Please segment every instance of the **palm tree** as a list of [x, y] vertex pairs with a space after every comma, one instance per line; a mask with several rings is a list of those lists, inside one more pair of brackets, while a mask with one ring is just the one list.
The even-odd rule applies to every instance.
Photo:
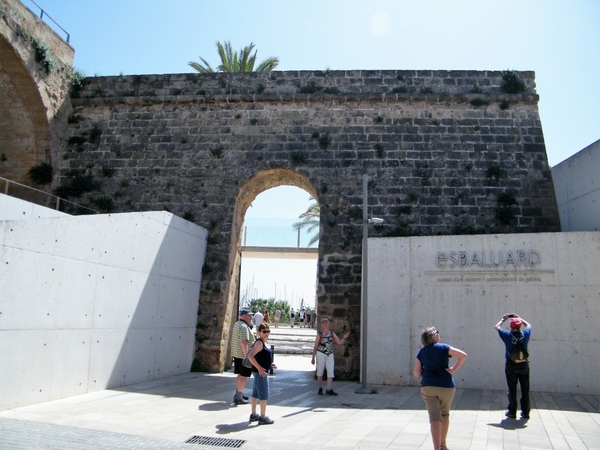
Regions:
[[[320, 224], [320, 205], [315, 201], [310, 204], [306, 211], [302, 213], [299, 217], [302, 220], [293, 224], [294, 230], [299, 230], [307, 228], [308, 233], [312, 233], [316, 228], [317, 232], [311, 238], [308, 244], [308, 248], [319, 240], [319, 234], [318, 232]], [[309, 200], [315, 200], [311, 196]]]
[[229, 72], [253, 72], [270, 71], [276, 68], [280, 60], [276, 57], [270, 57], [263, 61], [254, 69], [256, 61], [257, 51], [253, 52], [255, 45], [252, 41], [250, 45], [243, 48], [238, 52], [233, 50], [230, 41], [227, 41], [223, 44], [217, 40], [216, 44], [221, 63], [215, 70], [211, 66], [204, 58], [200, 57], [201, 63], [192, 61], [187, 64], [192, 67], [200, 73]]

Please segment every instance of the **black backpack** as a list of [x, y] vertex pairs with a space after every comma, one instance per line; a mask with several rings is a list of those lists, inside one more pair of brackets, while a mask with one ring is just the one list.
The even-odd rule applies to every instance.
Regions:
[[515, 363], [522, 363], [528, 361], [529, 354], [528, 350], [524, 347], [523, 342], [523, 336], [521, 336], [516, 342], [515, 346], [509, 355], [510, 359]]

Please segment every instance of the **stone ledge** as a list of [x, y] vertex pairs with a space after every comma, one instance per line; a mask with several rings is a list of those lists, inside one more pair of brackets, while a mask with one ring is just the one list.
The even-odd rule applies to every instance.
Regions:
[[207, 96], [191, 95], [137, 96], [115, 96], [72, 99], [73, 106], [90, 106], [126, 104], [131, 105], [146, 105], [175, 103], [184, 104], [197, 103], [202, 104], [276, 102], [285, 103], [308, 102], [332, 102], [344, 103], [368, 101], [406, 103], [433, 102], [437, 103], [452, 101], [456, 103], [469, 103], [478, 98], [485, 99], [488, 105], [473, 106], [474, 109], [483, 109], [493, 103], [500, 103], [506, 100], [510, 100], [514, 103], [537, 104], [540, 96], [536, 94], [461, 94], [457, 95], [447, 94], [369, 94], [287, 94], [283, 95], [269, 94], [240, 94]]

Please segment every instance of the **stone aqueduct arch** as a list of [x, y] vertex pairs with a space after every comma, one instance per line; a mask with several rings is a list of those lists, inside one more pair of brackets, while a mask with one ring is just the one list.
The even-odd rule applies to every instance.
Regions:
[[362, 173], [370, 177], [369, 197], [370, 213], [385, 219], [385, 223], [370, 230], [370, 236], [383, 236], [556, 231], [561, 229], [539, 117], [533, 72], [518, 72], [526, 88], [522, 94], [507, 94], [502, 91], [502, 73], [482, 71], [357, 71], [283, 72], [239, 74], [191, 74], [97, 77], [88, 79], [79, 99], [71, 99], [78, 122], [70, 124], [69, 139], [54, 149], [53, 160], [59, 173], [55, 184], [69, 192], [73, 183], [88, 182], [89, 191], [76, 198], [77, 202], [112, 211], [167, 210], [194, 221], [210, 230], [199, 303], [195, 370], [219, 371], [228, 365], [229, 329], [236, 318], [241, 220], [248, 205], [262, 190], [282, 184], [297, 185], [314, 195], [321, 207], [317, 300], [319, 314], [333, 317], [334, 330], [352, 330], [350, 342], [337, 356], [336, 377], [357, 378], [359, 369], [362, 199]]
[[231, 329], [237, 318], [237, 310], [239, 306], [239, 300], [238, 295], [240, 287], [239, 283], [240, 279], [241, 251], [240, 251], [243, 223], [247, 210], [250, 205], [259, 194], [269, 189], [285, 185], [298, 187], [306, 191], [318, 202], [318, 195], [316, 189], [306, 177], [296, 172], [285, 169], [268, 169], [257, 173], [240, 188], [236, 201], [233, 216], [231, 239], [228, 268], [228, 273], [232, 273], [226, 302], [227, 318], [223, 321], [231, 326], [221, 328], [221, 347], [220, 351], [222, 355], [228, 354], [229, 337]]
[[[337, 354], [336, 377], [357, 379], [359, 369], [362, 173], [369, 174], [370, 213], [385, 219], [384, 225], [371, 229], [370, 236], [386, 236], [508, 232], [551, 232], [561, 230], [538, 110], [533, 72], [518, 72], [526, 90], [518, 94], [503, 93], [501, 72], [477, 71], [384, 71], [282, 72], [239, 74], [193, 74], [102, 77], [88, 78], [80, 99], [67, 99], [65, 71], [44, 77], [27, 51], [21, 56], [15, 16], [6, 12], [22, 6], [17, 0], [0, 0], [0, 48], [2, 59], [16, 64], [12, 69], [0, 68], [0, 98], [4, 101], [17, 91], [21, 100], [0, 112], [7, 120], [0, 129], [16, 130], [21, 122], [28, 124], [33, 141], [9, 143], [30, 159], [15, 174], [22, 179], [29, 163], [50, 151], [55, 174], [52, 187], [77, 200], [107, 211], [123, 212], [167, 209], [210, 230], [199, 302], [195, 370], [222, 371], [228, 364], [229, 331], [237, 315], [241, 226], [246, 209], [259, 192], [280, 185], [295, 185], [308, 191], [321, 205], [317, 301], [318, 314], [332, 316], [334, 330], [352, 329], [353, 334], [343, 354]], [[8, 145], [10, 133], [0, 131], [0, 145]], [[66, 122], [72, 102], [74, 121]], [[0, 161], [0, 175], [10, 172]]]
[[[63, 139], [66, 128], [66, 117], [70, 107], [68, 96], [69, 81], [68, 77], [74, 56], [74, 50], [18, 0], [0, 0], [0, 176], [28, 185], [32, 184], [27, 176], [29, 169], [42, 161], [51, 161], [51, 148]], [[48, 73], [42, 64], [36, 61], [33, 40], [42, 42], [50, 48], [55, 65], [52, 71]]]

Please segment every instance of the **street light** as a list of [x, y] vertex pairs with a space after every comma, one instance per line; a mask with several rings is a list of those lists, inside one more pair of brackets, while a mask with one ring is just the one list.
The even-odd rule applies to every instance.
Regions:
[[367, 278], [368, 266], [368, 223], [380, 224], [385, 221], [380, 218], [373, 218], [369, 219], [367, 214], [368, 204], [368, 178], [367, 174], [363, 174], [363, 229], [362, 252], [361, 264], [362, 268], [361, 283], [361, 335], [360, 358], [361, 373], [360, 375], [361, 387], [354, 392], [357, 394], [370, 394], [374, 392], [367, 386], [367, 318], [368, 282]]

